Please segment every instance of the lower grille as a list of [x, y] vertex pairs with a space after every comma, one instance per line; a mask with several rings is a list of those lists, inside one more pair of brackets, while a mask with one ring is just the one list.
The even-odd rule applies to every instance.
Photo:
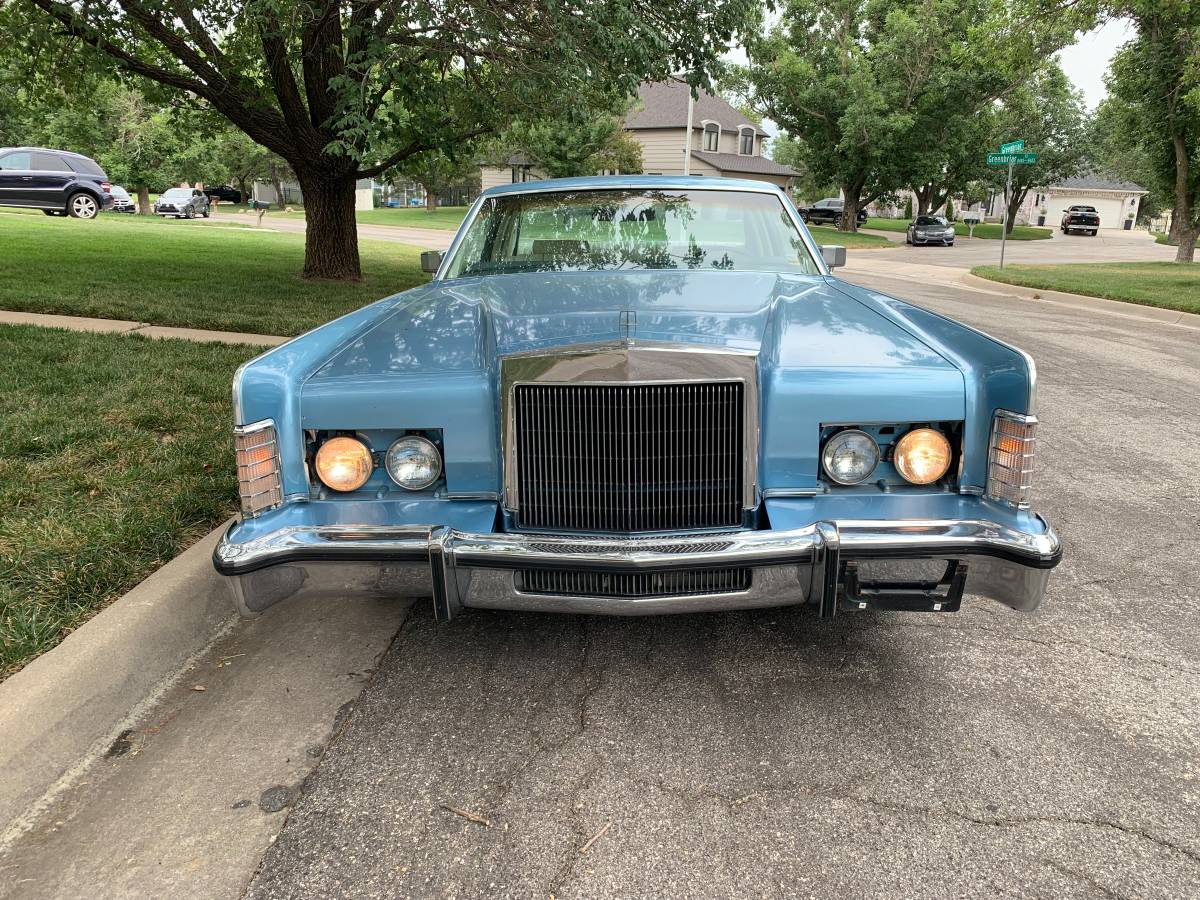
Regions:
[[524, 384], [515, 389], [518, 504], [518, 521], [525, 528], [628, 533], [730, 527], [742, 525], [744, 456], [743, 441], [743, 382], [590, 385]]
[[616, 574], [566, 571], [521, 570], [516, 573], [516, 588], [523, 593], [589, 597], [629, 598], [646, 598], [733, 593], [748, 591], [751, 585], [751, 569], [743, 567], [673, 571], [657, 573]]

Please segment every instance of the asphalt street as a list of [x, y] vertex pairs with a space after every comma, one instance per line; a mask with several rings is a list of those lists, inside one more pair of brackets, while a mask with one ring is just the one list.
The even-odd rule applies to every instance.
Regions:
[[1197, 897], [1200, 893], [1200, 549], [1200, 334], [1197, 330], [871, 274], [856, 274], [859, 283], [913, 299], [1027, 348], [1039, 363], [1041, 424], [1036, 506], [1060, 530], [1067, 552], [1041, 611], [1021, 615], [984, 600], [968, 601], [960, 614], [860, 613], [827, 622], [796, 609], [667, 618], [617, 619], [473, 612], [438, 627], [425, 604], [417, 604], [311, 775], [250, 886], [250, 897], [847, 896]]

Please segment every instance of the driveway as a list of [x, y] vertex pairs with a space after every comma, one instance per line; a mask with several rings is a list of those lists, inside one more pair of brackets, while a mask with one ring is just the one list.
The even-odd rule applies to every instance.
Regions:
[[[359, 224], [358, 229], [359, 238], [397, 242], [432, 250], [447, 250], [456, 232], [430, 229]], [[263, 227], [278, 231], [303, 234], [306, 230], [306, 222], [302, 219], [274, 218], [267, 212], [262, 221]], [[247, 224], [253, 224], [256, 220], [256, 215], [249, 213], [215, 214], [211, 216], [211, 221]]]
[[415, 609], [260, 866], [249, 896], [960, 896], [1195, 897], [1200, 891], [1200, 636], [1194, 538], [1200, 528], [1200, 453], [1194, 441], [1166, 439], [1194, 416], [1200, 394], [1200, 352], [1195, 331], [945, 288], [862, 277], [1025, 346], [1039, 361], [1042, 418], [1037, 499], [1066, 542], [1066, 557], [1041, 612], [1025, 616], [979, 600], [957, 615], [860, 614], [825, 622], [796, 609], [655, 619], [610, 619], [472, 612], [440, 628], [422, 603]]

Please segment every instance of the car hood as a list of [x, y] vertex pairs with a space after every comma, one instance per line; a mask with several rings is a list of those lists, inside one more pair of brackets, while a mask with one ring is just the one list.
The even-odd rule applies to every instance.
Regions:
[[759, 273], [638, 271], [634, 272], [565, 272], [492, 276], [437, 283], [398, 296], [391, 308], [339, 349], [312, 374], [315, 380], [491, 370], [505, 354], [546, 347], [622, 338], [702, 344], [758, 351], [762, 368], [953, 368], [941, 353], [875, 306], [855, 296], [832, 278]]

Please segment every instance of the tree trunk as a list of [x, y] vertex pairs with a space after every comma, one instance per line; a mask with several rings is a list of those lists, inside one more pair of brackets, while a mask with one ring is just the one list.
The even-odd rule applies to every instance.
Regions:
[[1176, 262], [1185, 263], [1193, 262], [1197, 236], [1200, 229], [1195, 219], [1194, 197], [1190, 185], [1190, 161], [1185, 137], [1178, 133], [1173, 136], [1175, 160], [1175, 184], [1171, 231], [1173, 236], [1178, 242]]
[[858, 227], [857, 218], [864, 181], [842, 185], [843, 201], [843, 211], [838, 228], [842, 231], [851, 232], [856, 232]]
[[915, 215], [920, 216], [928, 215], [931, 211], [931, 198], [934, 192], [934, 186], [931, 184], [922, 184], [912, 189], [917, 201], [917, 205]]
[[241, 203], [246, 205], [249, 201], [251, 196], [248, 186], [248, 179], [244, 177], [237, 178], [239, 190], [241, 194]]
[[425, 188], [426, 193], [425, 202], [425, 209], [429, 212], [434, 212], [438, 207], [438, 201], [436, 192], [425, 185], [421, 185]]
[[1016, 215], [1024, 201], [1029, 189], [1028, 187], [1020, 188], [1014, 187], [1013, 194], [1009, 201], [1005, 217], [1005, 234], [1011, 234], [1015, 223], [1015, 219]]
[[140, 215], [151, 215], [152, 211], [149, 194], [148, 186], [142, 185], [136, 188], [138, 200], [138, 211]]
[[305, 238], [305, 262], [302, 274], [304, 278], [362, 281], [355, 214], [355, 180], [352, 174], [297, 170], [297, 175], [304, 197], [306, 225]]

